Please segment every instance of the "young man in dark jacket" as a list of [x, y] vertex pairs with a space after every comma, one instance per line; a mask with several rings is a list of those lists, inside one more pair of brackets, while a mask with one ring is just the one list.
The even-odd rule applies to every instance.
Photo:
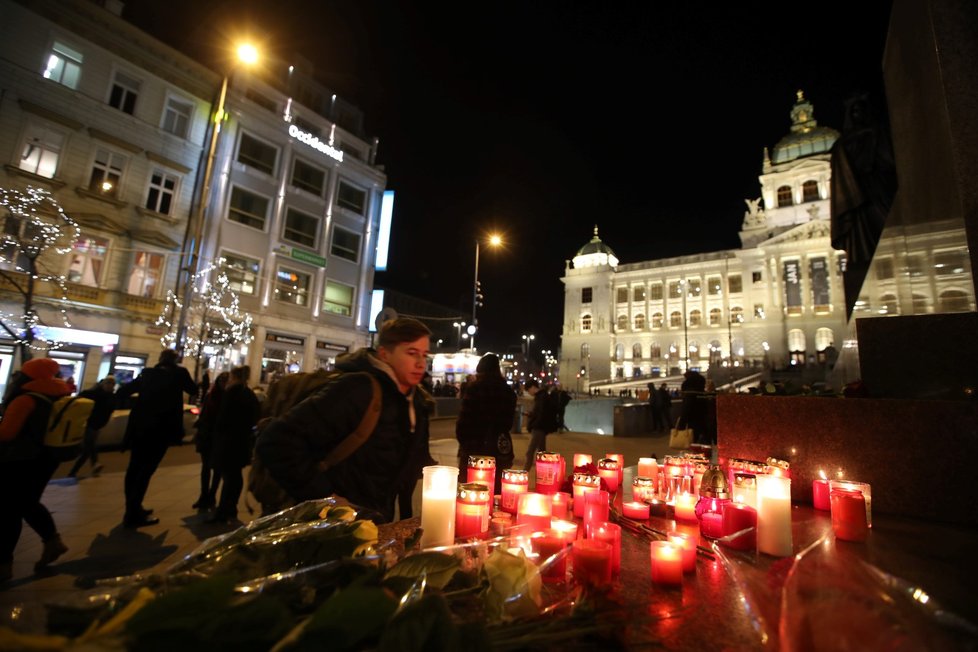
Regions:
[[[428, 446], [428, 416], [423, 395], [417, 388], [427, 369], [430, 330], [421, 322], [406, 317], [385, 322], [379, 331], [377, 349], [361, 349], [337, 359], [336, 368], [346, 373], [262, 428], [255, 450], [270, 474], [290, 496], [299, 501], [335, 495], [355, 505], [378, 512], [374, 517], [381, 522], [393, 521], [396, 498], [400, 489], [417, 481], [423, 467], [431, 462]], [[320, 462], [358, 427], [373, 397], [371, 375], [380, 385], [382, 400], [376, 426], [368, 439], [347, 457], [326, 469]]]
[[531, 435], [523, 468], [529, 471], [535, 469], [535, 456], [537, 452], [546, 450], [546, 435], [557, 430], [556, 410], [546, 387], [541, 387], [536, 379], [529, 379], [524, 386], [528, 394], [533, 397], [533, 409], [528, 415], [528, 429]]
[[484, 455], [494, 457], [496, 462], [495, 486], [500, 487], [502, 471], [511, 467], [514, 457], [512, 439], [510, 434], [516, 403], [516, 394], [502, 376], [498, 355], [488, 354], [481, 358], [476, 368], [476, 378], [471, 382], [467, 382], [463, 391], [460, 411], [456, 423], [456, 438], [459, 443], [458, 461], [461, 476], [465, 474], [469, 455]]
[[95, 404], [87, 422], [84, 438], [82, 451], [69, 473], [68, 477], [75, 477], [85, 462], [89, 461], [91, 465], [91, 472], [93, 476], [98, 475], [103, 466], [98, 463], [97, 440], [99, 431], [107, 424], [115, 407], [115, 393], [116, 379], [112, 376], [107, 376], [92, 387], [80, 393], [78, 397], [91, 399]]

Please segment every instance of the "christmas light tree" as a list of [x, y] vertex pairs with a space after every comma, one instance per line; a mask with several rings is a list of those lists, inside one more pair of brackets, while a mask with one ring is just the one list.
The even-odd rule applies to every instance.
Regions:
[[67, 311], [68, 304], [66, 282], [62, 257], [70, 252], [80, 233], [78, 224], [67, 215], [47, 190], [28, 186], [25, 192], [0, 187], [0, 217], [4, 218], [0, 237], [0, 276], [3, 280], [3, 290], [20, 294], [23, 309], [10, 312], [0, 310], [0, 328], [20, 347], [23, 360], [30, 359], [32, 351], [44, 351], [59, 348], [63, 343], [47, 337], [44, 330], [38, 327], [46, 326], [38, 310], [39, 297], [45, 304], [54, 301], [60, 304], [60, 320], [66, 328], [71, 326]]

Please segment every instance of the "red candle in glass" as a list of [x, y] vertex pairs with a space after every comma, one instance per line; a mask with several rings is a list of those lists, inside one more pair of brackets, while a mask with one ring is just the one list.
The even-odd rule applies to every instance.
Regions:
[[832, 524], [836, 537], [843, 540], [860, 542], [865, 541], [868, 535], [868, 526], [866, 516], [866, 502], [862, 492], [833, 489], [830, 493], [830, 500]]
[[526, 493], [528, 489], [528, 471], [520, 469], [507, 469], [502, 472], [501, 483], [501, 492], [500, 509], [513, 514], [517, 514], [518, 500], [519, 495]]
[[585, 473], [574, 473], [573, 478], [573, 508], [574, 516], [580, 518], [584, 518], [586, 505], [585, 496], [588, 492], [600, 490], [600, 480], [599, 476]]
[[462, 483], [458, 488], [456, 502], [456, 513], [455, 538], [461, 538], [478, 537], [488, 530], [489, 522], [489, 492], [486, 484], [476, 483]]
[[622, 513], [627, 518], [639, 521], [648, 521], [650, 516], [650, 507], [648, 503], [637, 501], [632, 501], [622, 503]]
[[468, 458], [466, 483], [481, 483], [486, 485], [490, 492], [490, 501], [492, 496], [496, 495], [495, 477], [496, 465], [495, 458], [491, 456], [477, 456], [473, 455]]
[[571, 498], [570, 494], [563, 492], [556, 492], [552, 494], [552, 514], [553, 518], [566, 519], [570, 510]]
[[575, 582], [585, 585], [594, 586], [602, 586], [610, 584], [612, 575], [612, 555], [611, 546], [605, 541], [600, 541], [592, 539], [577, 539], [572, 545], [572, 556], [573, 574]]
[[813, 507], [818, 510], [830, 511], [830, 502], [829, 495], [830, 489], [829, 482], [823, 471], [820, 471], [820, 478], [813, 479]]
[[621, 486], [623, 479], [623, 474], [625, 463], [624, 455], [617, 453], [606, 453], [604, 458], [615, 459], [618, 463], [618, 486]]
[[591, 527], [602, 522], [608, 521], [610, 514], [610, 495], [607, 491], [598, 490], [585, 493], [585, 507], [584, 522], [586, 535], [591, 538]]
[[537, 493], [551, 494], [555, 492], [559, 489], [561, 483], [560, 472], [560, 454], [547, 451], [541, 451], [536, 453], [535, 460], [536, 480], [535, 489]]
[[563, 539], [568, 546], [577, 539], [578, 527], [577, 523], [573, 521], [556, 519], [552, 519], [551, 524], [551, 529], [553, 533]]
[[604, 480], [608, 487], [609, 492], [615, 493], [619, 485], [619, 473], [620, 467], [617, 460], [609, 458], [605, 458], [598, 461], [597, 467], [599, 476]]
[[527, 524], [534, 533], [550, 529], [552, 516], [551, 512], [552, 502], [549, 495], [531, 492], [520, 494], [516, 519], [516, 524]]
[[665, 541], [652, 541], [650, 545], [651, 567], [651, 578], [653, 583], [668, 585], [681, 585], [683, 572], [682, 563], [682, 551], [672, 543]]
[[681, 567], [683, 573], [688, 573], [695, 572], [696, 568], [696, 552], [697, 540], [694, 536], [684, 533], [675, 532], [668, 535], [668, 542], [675, 546], [681, 550]]
[[[564, 551], [568, 544], [560, 535], [549, 530], [540, 535], [533, 537], [531, 541], [534, 552], [538, 555], [537, 563], [541, 565], [547, 563], [549, 558]], [[566, 576], [566, 555], [552, 562], [543, 570], [542, 575], [544, 582], [563, 582]]]
[[620, 573], [621, 557], [621, 527], [617, 524], [606, 522], [593, 524], [589, 538], [599, 541], [605, 541], [611, 545], [612, 553], [612, 572], [615, 576]]
[[641, 476], [633, 478], [632, 485], [632, 496], [633, 500], [642, 502], [656, 498], [656, 493], [654, 487], [654, 482], [652, 478]]
[[722, 514], [723, 522], [723, 536], [726, 537], [741, 531], [753, 528], [752, 530], [732, 540], [722, 542], [728, 547], [739, 550], [751, 550], [756, 549], [757, 510], [748, 505], [739, 503], [729, 503], [724, 506]]

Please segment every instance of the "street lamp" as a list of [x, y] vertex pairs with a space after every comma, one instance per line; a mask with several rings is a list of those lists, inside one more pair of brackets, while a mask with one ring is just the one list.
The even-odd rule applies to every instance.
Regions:
[[453, 322], [453, 326], [456, 328], [457, 334], [457, 345], [456, 349], [457, 351], [461, 349], [462, 329], [466, 326], [466, 322]]
[[[186, 343], [187, 315], [192, 298], [193, 286], [199, 267], [199, 261], [207, 207], [209, 202], [214, 173], [214, 166], [222, 123], [225, 117], [225, 106], [230, 76], [233, 71], [229, 71], [223, 78], [214, 109], [201, 189], [196, 209], [188, 221], [181, 250], [181, 267], [179, 271], [185, 274], [182, 292], [182, 300], [177, 325], [176, 350], [182, 353]], [[237, 49], [238, 61], [247, 65], [253, 65], [258, 59], [258, 50], [251, 44], [240, 44]], [[189, 244], [190, 252], [186, 251]]]
[[524, 358], [528, 358], [530, 350], [530, 346], [531, 342], [535, 339], [535, 335], [531, 334], [522, 335], [524, 354]]
[[[472, 310], [472, 318], [471, 325], [476, 330], [478, 329], [477, 308], [482, 305], [482, 301], [483, 297], [479, 280], [479, 263], [480, 243], [479, 239], [475, 240], [475, 259]], [[492, 247], [499, 247], [502, 243], [502, 239], [500, 235], [496, 234], [490, 234], [488, 238], [487, 243]], [[475, 331], [473, 331], [470, 343], [473, 353], [475, 350]]]

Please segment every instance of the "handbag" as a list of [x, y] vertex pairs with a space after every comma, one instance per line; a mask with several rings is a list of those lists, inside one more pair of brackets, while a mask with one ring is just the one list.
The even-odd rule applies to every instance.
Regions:
[[689, 447], [692, 442], [693, 436], [693, 429], [688, 427], [680, 429], [679, 424], [681, 419], [677, 419], [675, 426], [670, 430], [669, 447], [675, 449], [685, 449]]

